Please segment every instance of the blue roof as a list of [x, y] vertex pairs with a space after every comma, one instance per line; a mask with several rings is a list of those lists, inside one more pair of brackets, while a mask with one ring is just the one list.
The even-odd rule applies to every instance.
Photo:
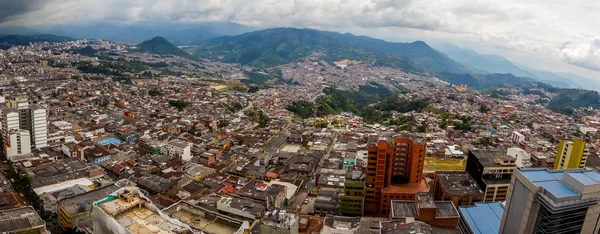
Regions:
[[534, 169], [524, 169], [520, 171], [525, 177], [531, 181], [537, 186], [542, 186], [553, 195], [558, 198], [570, 196], [578, 195], [579, 193], [575, 191], [568, 186], [563, 182], [563, 177], [566, 173], [572, 177], [580, 183], [584, 185], [600, 184], [600, 175], [597, 171], [569, 170], [558, 170], [554, 171]]
[[559, 198], [578, 195], [578, 193], [568, 187], [564, 184], [558, 181], [546, 181], [542, 182], [534, 183], [538, 186], [542, 186], [543, 187], [553, 195], [557, 198]]
[[500, 228], [501, 220], [503, 215], [504, 209], [499, 202], [482, 202], [474, 204], [476, 205], [472, 206], [463, 206], [459, 207], [460, 212], [470, 228], [475, 234], [483, 234], [498, 233]]
[[585, 171], [581, 172], [568, 172], [568, 174], [577, 180], [581, 183], [585, 185], [589, 185], [596, 184], [600, 183], [600, 175], [598, 172], [594, 171]]
[[122, 142], [121, 141], [115, 138], [111, 138], [113, 137], [109, 138], [108, 138], [97, 141], [96, 143], [103, 146], [105, 145], [112, 144], [110, 143], [117, 145], [118, 145]]

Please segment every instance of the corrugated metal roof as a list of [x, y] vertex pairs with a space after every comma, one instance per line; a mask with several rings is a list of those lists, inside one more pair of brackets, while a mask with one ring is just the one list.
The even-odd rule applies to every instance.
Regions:
[[460, 212], [466, 221], [467, 224], [472, 231], [476, 234], [484, 234], [499, 233], [500, 225], [504, 209], [499, 202], [486, 202], [484, 203], [477, 203], [473, 206], [463, 206], [459, 207]]

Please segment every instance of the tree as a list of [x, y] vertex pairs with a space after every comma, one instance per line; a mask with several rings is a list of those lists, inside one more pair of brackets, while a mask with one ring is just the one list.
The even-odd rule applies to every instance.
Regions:
[[317, 120], [314, 122], [314, 126], [317, 128], [327, 128], [328, 124], [328, 122], [324, 120]]
[[480, 112], [482, 113], [486, 113], [490, 111], [490, 108], [484, 105], [481, 105], [479, 109]]

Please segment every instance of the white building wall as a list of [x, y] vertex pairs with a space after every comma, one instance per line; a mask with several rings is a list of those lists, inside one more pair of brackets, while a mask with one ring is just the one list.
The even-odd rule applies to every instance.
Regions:
[[42, 148], [47, 147], [47, 138], [48, 130], [47, 123], [46, 110], [47, 109], [43, 108], [32, 109], [32, 125], [33, 137], [34, 141], [33, 144], [34, 144], [36, 148]]
[[13, 130], [9, 133], [8, 140], [8, 145], [6, 149], [6, 158], [10, 160], [12, 157], [20, 155], [27, 154], [31, 153], [31, 149], [30, 136], [29, 132], [25, 130]]

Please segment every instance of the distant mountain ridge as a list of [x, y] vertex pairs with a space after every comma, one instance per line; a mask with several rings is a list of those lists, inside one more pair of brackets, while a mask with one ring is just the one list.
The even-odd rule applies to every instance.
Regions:
[[22, 35], [45, 34], [52, 34], [84, 39], [107, 39], [112, 41], [137, 44], [155, 36], [161, 36], [178, 46], [198, 44], [206, 40], [228, 35], [236, 35], [256, 30], [256, 28], [230, 22], [183, 23], [157, 23], [149, 22], [145, 23], [117, 24], [110, 22], [99, 22], [91, 24], [76, 24], [56, 25], [51, 27], [33, 26], [26, 27], [20, 26], [0, 26], [0, 34], [17, 34]]
[[326, 54], [319, 59], [331, 62], [345, 59], [358, 60], [372, 65], [394, 67], [410, 72], [423, 72], [424, 69], [402, 56], [393, 54], [387, 54], [370, 49], [365, 46], [353, 44], [326, 35], [319, 31], [310, 29], [284, 28], [276, 28], [274, 29], [262, 30], [231, 37], [230, 36], [217, 38], [201, 44], [197, 51], [197, 56], [219, 60], [224, 62], [235, 63], [259, 67], [271, 67], [290, 63], [306, 57], [315, 52], [322, 52]]
[[537, 78], [535, 75], [523, 69], [501, 56], [490, 54], [481, 54], [469, 49], [464, 49], [450, 43], [433, 43], [434, 48], [444, 53], [457, 62], [466, 66], [470, 66], [491, 73], [510, 73], [516, 76], [522, 77]]
[[328, 59], [354, 59], [373, 63], [375, 65], [396, 67], [409, 71], [438, 71], [460, 73], [469, 73], [473, 71], [452, 60], [443, 54], [434, 50], [421, 40], [411, 43], [394, 43], [364, 36], [357, 36], [350, 34], [343, 34], [309, 29], [287, 28], [276, 28], [252, 32], [236, 36], [220, 37], [201, 44], [197, 54], [201, 57], [217, 58], [225, 62], [240, 63], [247, 65], [262, 67], [276, 66], [296, 61], [309, 55], [314, 52], [325, 52]]
[[478, 73], [482, 72], [475, 69], [470, 69], [453, 60], [444, 54], [437, 51], [432, 48], [426, 43], [422, 41], [416, 41], [409, 43], [388, 42], [384, 40], [363, 36], [357, 36], [349, 33], [343, 34], [335, 32], [320, 31], [322, 34], [353, 44], [363, 45], [370, 49], [372, 49], [384, 53], [400, 55], [427, 69], [444, 72], [461, 73]]
[[12, 46], [26, 46], [31, 43], [46, 42], [59, 42], [72, 41], [76, 39], [68, 37], [61, 36], [49, 34], [36, 34], [34, 35], [0, 35], [0, 48], [9, 48]]
[[172, 55], [192, 59], [192, 56], [174, 45], [162, 37], [157, 36], [147, 41], [142, 42], [138, 46], [138, 51], [143, 52], [154, 54], [163, 55]]

